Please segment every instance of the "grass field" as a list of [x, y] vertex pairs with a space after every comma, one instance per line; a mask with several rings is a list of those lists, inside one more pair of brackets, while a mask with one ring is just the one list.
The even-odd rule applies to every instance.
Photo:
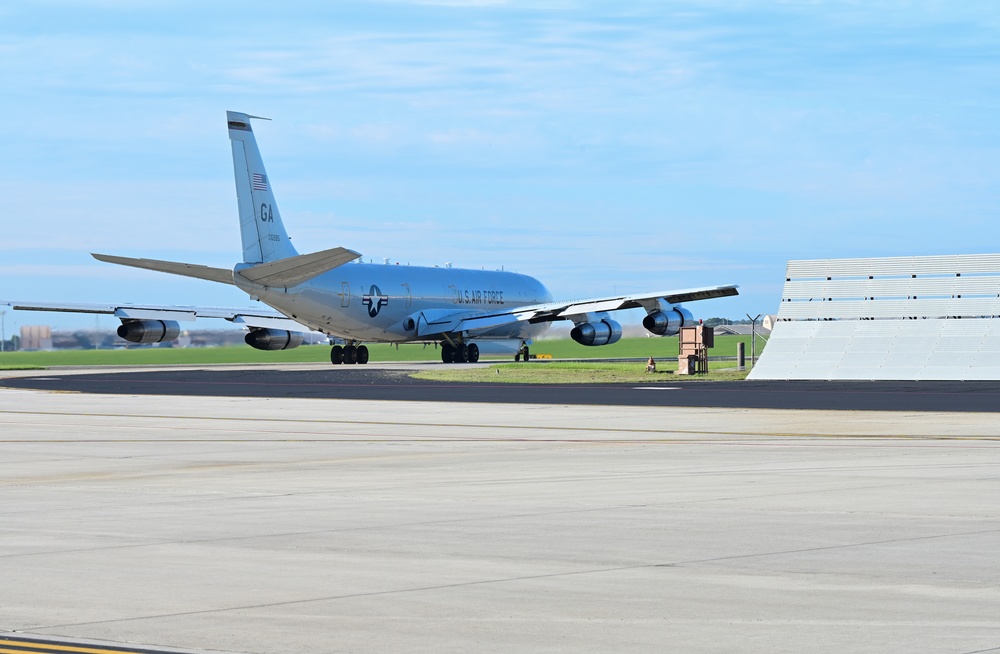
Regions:
[[[283, 351], [261, 351], [245, 346], [206, 348], [138, 348], [123, 350], [70, 350], [0, 353], [0, 369], [41, 369], [54, 366], [113, 366], [191, 364], [195, 365], [226, 364], [329, 362], [329, 347], [314, 345]], [[567, 339], [537, 341], [531, 348], [533, 354], [550, 354], [554, 360], [601, 358], [656, 358], [661, 367], [676, 367], [677, 337], [661, 338], [629, 338], [612, 345], [600, 347], [585, 347]], [[416, 361], [439, 361], [440, 350], [433, 346], [376, 344], [369, 346], [371, 362]], [[715, 338], [716, 347], [710, 351], [710, 356], [735, 356], [738, 341], [747, 342], [746, 351], [750, 355], [749, 337], [724, 336]], [[483, 356], [483, 360], [511, 361], [511, 354], [500, 357]], [[762, 344], [758, 340], [758, 354]]]
[[692, 381], [728, 381], [745, 379], [749, 371], [733, 370], [734, 362], [713, 362], [707, 375], [678, 377], [674, 372], [677, 368], [675, 359], [672, 366], [658, 365], [656, 373], [646, 373], [645, 362], [618, 363], [542, 361], [526, 365], [522, 363], [499, 363], [487, 367], [463, 368], [434, 368], [413, 373], [412, 377], [436, 381], [467, 382], [562, 384], [615, 383], [638, 383], [675, 382], [682, 379]]
[[[536, 341], [531, 347], [531, 352], [536, 355], [551, 354], [554, 359], [623, 358], [643, 358], [654, 357], [658, 362], [662, 359], [666, 361], [672, 360], [675, 365], [678, 351], [678, 337], [640, 337], [623, 339], [612, 345], [597, 347], [583, 346], [569, 339], [547, 340]], [[737, 352], [737, 343], [744, 342], [746, 355], [749, 359], [751, 351], [749, 336], [717, 336], [715, 340], [715, 347], [710, 350], [710, 356], [726, 356], [735, 357]], [[765, 342], [758, 337], [757, 348], [758, 356]]]

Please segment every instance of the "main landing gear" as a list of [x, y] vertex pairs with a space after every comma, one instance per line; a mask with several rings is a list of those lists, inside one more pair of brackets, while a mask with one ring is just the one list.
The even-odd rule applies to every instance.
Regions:
[[367, 364], [369, 360], [369, 351], [367, 347], [363, 345], [355, 345], [352, 341], [346, 346], [334, 345], [331, 349], [331, 363], [335, 365], [344, 364]]
[[441, 351], [442, 363], [475, 363], [479, 361], [480, 355], [479, 347], [475, 343], [463, 344], [465, 343], [451, 344], [446, 342], [442, 344]]

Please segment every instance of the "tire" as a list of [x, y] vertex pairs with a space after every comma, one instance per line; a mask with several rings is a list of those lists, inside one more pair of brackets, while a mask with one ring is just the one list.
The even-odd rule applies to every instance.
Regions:
[[344, 363], [344, 348], [338, 345], [334, 345], [331, 349], [331, 363], [335, 365], [339, 365]]
[[447, 344], [442, 345], [441, 352], [442, 363], [452, 363], [454, 359], [454, 348]]
[[344, 348], [344, 363], [349, 364], [357, 364], [357, 348], [350, 346]]
[[461, 344], [455, 348], [454, 358], [454, 362], [459, 363], [464, 363], [468, 361], [468, 348], [465, 344]]
[[480, 356], [480, 352], [478, 346], [474, 343], [470, 343], [468, 346], [468, 356], [467, 358], [469, 363], [478, 363]]
[[367, 364], [369, 360], [369, 351], [367, 347], [363, 345], [357, 347], [356, 352], [356, 359], [358, 364]]

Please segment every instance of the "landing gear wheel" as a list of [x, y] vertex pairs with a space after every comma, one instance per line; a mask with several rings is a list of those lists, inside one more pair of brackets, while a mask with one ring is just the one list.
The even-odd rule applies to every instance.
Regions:
[[344, 348], [344, 363], [349, 364], [357, 364], [357, 349], [352, 346], [348, 346]]
[[454, 360], [457, 363], [464, 363], [468, 361], [468, 348], [465, 344], [461, 344], [455, 347]]
[[338, 345], [334, 345], [331, 349], [331, 354], [330, 356], [332, 364], [337, 365], [344, 363], [344, 348]]
[[369, 351], [367, 347], [363, 345], [356, 347], [356, 362], [359, 364], [367, 364], [369, 360]]
[[441, 357], [443, 363], [452, 363], [454, 360], [454, 348], [448, 344], [443, 344], [441, 350]]
[[480, 356], [480, 352], [478, 346], [471, 342], [468, 346], [468, 362], [473, 363], [478, 363]]

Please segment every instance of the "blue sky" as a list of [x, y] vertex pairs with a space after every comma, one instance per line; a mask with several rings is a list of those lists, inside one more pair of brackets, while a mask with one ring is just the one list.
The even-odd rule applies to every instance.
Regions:
[[[731, 317], [776, 311], [787, 259], [996, 252], [999, 223], [1000, 10], [990, 1], [745, 2], [476, 2], [150, 2], [79, 0], [0, 4], [0, 180], [5, 216], [0, 252], [0, 298], [82, 302], [131, 301], [247, 307], [249, 300], [234, 288], [98, 263], [91, 251], [231, 267], [240, 251], [225, 109], [270, 116], [254, 126], [287, 228], [301, 253], [341, 245], [362, 252], [366, 259], [516, 270], [540, 278], [559, 299], [734, 282], [741, 285], [742, 296], [691, 305], [697, 315]], [[95, 325], [92, 318], [8, 313], [8, 334], [20, 324]]]

